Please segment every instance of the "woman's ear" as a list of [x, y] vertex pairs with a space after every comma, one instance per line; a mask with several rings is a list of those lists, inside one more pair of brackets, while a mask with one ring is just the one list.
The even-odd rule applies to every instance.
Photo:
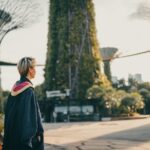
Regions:
[[31, 78], [32, 74], [32, 72], [31, 68], [29, 68], [27, 76], [29, 78]]
[[29, 74], [31, 74], [32, 71], [31, 68], [29, 68], [28, 73]]

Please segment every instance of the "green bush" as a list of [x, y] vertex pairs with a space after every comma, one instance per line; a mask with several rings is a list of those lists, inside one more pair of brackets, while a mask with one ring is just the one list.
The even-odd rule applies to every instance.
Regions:
[[144, 106], [143, 98], [142, 97], [139, 93], [134, 92], [132, 93], [131, 93], [124, 97], [121, 102], [121, 107], [120, 107], [122, 112], [125, 113], [133, 113], [137, 112], [138, 109], [142, 109]]

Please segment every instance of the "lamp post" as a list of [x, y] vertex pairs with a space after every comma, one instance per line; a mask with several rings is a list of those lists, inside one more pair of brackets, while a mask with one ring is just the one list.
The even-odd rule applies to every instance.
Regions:
[[69, 123], [70, 121], [70, 89], [66, 89], [66, 93], [67, 103], [67, 119]]

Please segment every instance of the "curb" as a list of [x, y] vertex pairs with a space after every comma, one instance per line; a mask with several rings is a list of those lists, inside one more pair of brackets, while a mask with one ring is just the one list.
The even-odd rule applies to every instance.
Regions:
[[127, 120], [140, 119], [145, 119], [150, 117], [150, 115], [142, 115], [140, 116], [136, 116], [122, 117], [105, 117], [100, 120], [103, 121], [110, 121], [123, 120]]

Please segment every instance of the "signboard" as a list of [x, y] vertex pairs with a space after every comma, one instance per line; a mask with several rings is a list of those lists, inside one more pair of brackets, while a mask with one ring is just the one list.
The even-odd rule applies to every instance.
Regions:
[[61, 112], [65, 114], [67, 114], [67, 110], [68, 110], [67, 106], [57, 106], [56, 105], [55, 110], [56, 113]]
[[56, 106], [55, 108], [55, 112], [58, 112], [56, 113], [60, 112], [65, 113], [63, 114], [67, 113], [67, 112], [69, 108], [70, 113], [81, 113], [81, 109], [82, 111], [85, 115], [86, 115], [94, 113], [94, 109], [92, 105], [86, 105], [82, 106], [68, 106], [70, 107], [66, 106]]
[[94, 113], [94, 109], [92, 105], [84, 105], [86, 106], [82, 106], [82, 110], [84, 114], [90, 114]]
[[54, 97], [65, 97], [70, 95], [70, 89], [66, 89], [66, 91], [65, 89], [66, 93], [61, 93], [61, 91], [60, 90], [50, 91], [46, 91], [46, 94], [47, 98]]

